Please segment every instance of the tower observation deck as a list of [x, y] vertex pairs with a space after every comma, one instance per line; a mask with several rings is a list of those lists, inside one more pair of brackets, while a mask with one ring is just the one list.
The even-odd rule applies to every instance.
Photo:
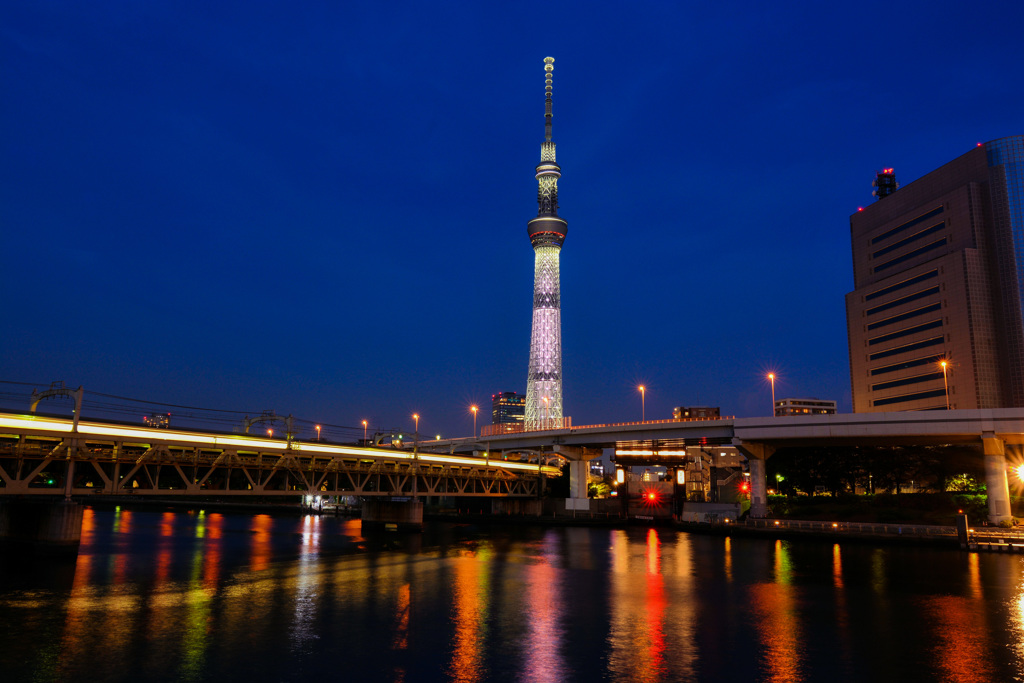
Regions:
[[545, 139], [541, 147], [541, 160], [536, 169], [538, 184], [538, 216], [528, 222], [528, 234], [535, 253], [535, 274], [531, 341], [525, 413], [525, 424], [528, 429], [546, 426], [561, 426], [563, 414], [561, 364], [559, 254], [567, 232], [567, 222], [558, 216], [557, 182], [560, 177], [560, 168], [556, 162], [555, 144], [552, 140], [552, 79], [554, 58], [547, 56], [544, 60], [545, 80]]

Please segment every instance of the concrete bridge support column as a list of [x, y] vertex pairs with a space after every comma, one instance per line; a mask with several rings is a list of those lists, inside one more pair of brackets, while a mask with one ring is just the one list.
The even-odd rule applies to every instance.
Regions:
[[0, 503], [0, 540], [31, 546], [49, 550], [76, 552], [80, 543], [84, 507], [80, 504], [70, 501], [7, 500]]
[[363, 501], [361, 519], [362, 527], [366, 529], [375, 529], [388, 528], [406, 531], [421, 531], [423, 524], [423, 504], [421, 500], [401, 501], [380, 500], [370, 499]]
[[989, 522], [997, 524], [1012, 519], [1009, 498], [1008, 481], [1005, 454], [1005, 442], [991, 434], [982, 436], [984, 453]]
[[747, 457], [750, 474], [751, 494], [750, 518], [763, 518], [767, 516], [768, 510], [766, 497], [767, 489], [765, 460], [775, 452], [775, 448], [765, 444], [746, 442], [734, 439], [733, 444], [741, 453]]

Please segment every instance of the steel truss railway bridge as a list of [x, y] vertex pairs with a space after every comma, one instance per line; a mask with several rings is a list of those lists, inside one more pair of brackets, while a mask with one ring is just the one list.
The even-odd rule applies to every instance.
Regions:
[[401, 497], [538, 497], [543, 476], [560, 476], [561, 469], [539, 462], [510, 461], [380, 447], [361, 447], [260, 437], [253, 435], [174, 430], [31, 415], [0, 413], [0, 495], [52, 495], [215, 496], [295, 496], [299, 495]]

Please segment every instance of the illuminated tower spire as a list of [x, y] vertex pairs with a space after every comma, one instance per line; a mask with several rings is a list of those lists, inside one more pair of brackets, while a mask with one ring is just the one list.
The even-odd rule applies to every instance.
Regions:
[[559, 255], [567, 230], [567, 222], [557, 216], [557, 181], [560, 176], [560, 169], [556, 162], [555, 145], [552, 141], [552, 91], [553, 57], [545, 57], [545, 139], [541, 148], [541, 161], [537, 168], [539, 215], [528, 223], [528, 233], [535, 252], [535, 274], [532, 328], [525, 416], [527, 428], [560, 425], [563, 416], [561, 364]]

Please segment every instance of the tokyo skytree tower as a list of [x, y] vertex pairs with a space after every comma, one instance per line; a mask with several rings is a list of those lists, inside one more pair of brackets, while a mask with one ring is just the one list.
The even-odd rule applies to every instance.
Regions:
[[552, 91], [553, 57], [545, 57], [545, 139], [541, 148], [541, 161], [537, 168], [539, 215], [528, 223], [528, 233], [535, 252], [535, 272], [532, 329], [525, 413], [526, 428], [560, 425], [563, 414], [561, 360], [559, 260], [560, 250], [567, 232], [567, 222], [557, 215], [557, 181], [560, 176], [560, 168], [556, 162], [555, 145], [552, 141]]

